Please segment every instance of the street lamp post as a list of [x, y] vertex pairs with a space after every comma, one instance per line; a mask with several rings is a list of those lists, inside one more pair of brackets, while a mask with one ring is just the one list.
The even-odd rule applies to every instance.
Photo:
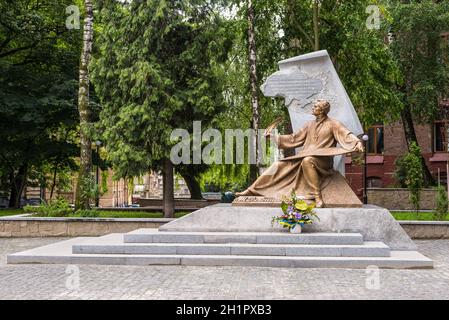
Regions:
[[364, 156], [363, 175], [363, 204], [367, 204], [367, 142], [369, 138], [367, 134], [363, 134], [362, 138], [364, 145]]
[[[99, 162], [100, 160], [99, 149], [102, 143], [102, 142], [98, 140], [95, 142], [96, 148], [97, 157], [96, 174], [96, 184], [99, 191]], [[97, 191], [95, 202], [95, 206], [98, 207], [99, 207], [99, 194]]]

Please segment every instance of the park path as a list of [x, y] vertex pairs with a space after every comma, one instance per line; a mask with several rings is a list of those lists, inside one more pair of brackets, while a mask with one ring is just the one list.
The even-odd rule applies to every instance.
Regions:
[[245, 267], [128, 266], [105, 266], [83, 265], [76, 266], [58, 265], [6, 265], [6, 254], [26, 250], [68, 238], [0, 238], [0, 299], [449, 299], [449, 240], [427, 240], [416, 241], [419, 251], [435, 261], [435, 268], [424, 270], [407, 270], [323, 269], [300, 269]]

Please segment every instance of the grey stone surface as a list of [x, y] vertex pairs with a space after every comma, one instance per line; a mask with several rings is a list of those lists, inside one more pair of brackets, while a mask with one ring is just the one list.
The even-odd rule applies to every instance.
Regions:
[[449, 221], [399, 221], [401, 226], [412, 239], [449, 239]]
[[279, 256], [286, 256], [286, 250], [285, 245], [250, 245], [238, 244], [234, 244], [231, 248], [231, 255], [250, 255]]
[[196, 232], [169, 231], [160, 232], [156, 229], [138, 229], [138, 230], [125, 234], [124, 239], [124, 243], [152, 243], [156, 242], [175, 243], [249, 243], [272, 244], [350, 244], [359, 245], [363, 244], [363, 236], [359, 233], [330, 233], [324, 232], [293, 234], [286, 232], [210, 232], [205, 231], [203, 232], [198, 231]]
[[325, 231], [332, 232], [360, 232], [363, 236], [365, 241], [381, 241], [388, 245], [393, 250], [416, 250], [416, 246], [399, 224], [386, 209], [373, 206], [365, 206], [367, 207], [354, 209], [346, 208], [321, 209], [318, 213], [321, 221], [318, 223], [310, 225], [310, 232], [321, 232]]
[[[168, 245], [176, 248], [176, 254], [131, 254], [113, 252], [105, 253], [73, 253], [73, 246], [92, 248], [92, 244], [96, 242], [99, 248], [109, 244], [115, 250], [122, 241], [123, 237], [119, 234], [113, 234], [97, 238], [76, 238], [21, 252], [8, 255], [7, 262], [13, 264], [29, 263], [84, 264], [119, 265], [150, 265], [177, 264], [190, 265], [245, 266], [288, 267], [303, 267], [326, 268], [331, 267], [346, 268], [363, 268], [373, 264], [381, 268], [430, 268], [434, 265], [431, 260], [415, 251], [392, 251], [390, 256], [380, 256], [376, 248], [380, 244], [365, 243], [367, 251], [361, 257], [345, 256], [315, 256], [321, 253], [326, 254], [330, 253], [329, 247], [315, 246], [315, 252], [311, 251], [310, 245], [303, 245], [309, 256], [269, 256], [269, 254], [283, 254], [282, 250], [287, 250], [275, 246], [271, 247], [253, 243], [253, 249], [257, 255], [229, 255], [230, 245], [226, 246], [215, 244], [204, 244], [190, 245], [169, 243], [165, 244], [155, 243], [161, 246]], [[224, 250], [225, 255], [214, 255], [212, 249]], [[368, 253], [378, 255], [366, 257]], [[195, 250], [200, 250], [197, 256]], [[184, 249], [184, 254], [180, 253]]]
[[336, 233], [318, 232], [316, 233], [304, 233], [295, 235], [291, 234], [267, 233], [259, 233], [257, 236], [257, 243], [264, 243], [287, 244], [320, 244], [343, 245], [359, 245], [363, 244], [363, 236], [359, 233]]
[[[239, 240], [235, 237], [231, 237], [232, 242], [214, 243], [124, 243], [122, 234], [112, 234], [104, 237], [93, 238], [87, 242], [72, 245], [72, 253], [77, 254], [163, 254], [171, 255], [182, 254], [197, 255], [248, 255], [313, 256], [381, 256], [388, 257], [390, 251], [389, 247], [380, 242], [365, 242], [362, 244], [351, 245], [345, 244], [341, 245], [335, 244], [319, 245], [301, 244], [274, 244], [248, 243], [235, 243]], [[245, 236], [243, 240], [247, 240]]]
[[204, 242], [207, 243], [257, 243], [257, 238], [258, 238], [257, 234], [253, 234], [249, 235], [247, 234], [218, 234], [211, 233], [204, 235]]
[[390, 257], [390, 248], [381, 242], [366, 242], [362, 245], [343, 245], [337, 246], [313, 245], [287, 246], [285, 255], [290, 256], [323, 256], [337, 257], [341, 256], [350, 257]]
[[[417, 250], [410, 238], [387, 210], [376, 206], [366, 206], [362, 208], [327, 208], [315, 209], [320, 219], [311, 225], [306, 225], [303, 233], [314, 232], [361, 233], [366, 241], [382, 241], [394, 250]], [[280, 208], [260, 207], [237, 207], [225, 204], [216, 204], [196, 211], [177, 220], [171, 222], [160, 227], [159, 231], [179, 231], [236, 232], [281, 232], [282, 228], [271, 225], [271, 218], [280, 214]]]
[[[0, 299], [87, 299], [192, 299], [196, 300], [207, 299], [218, 300], [233, 299], [261, 299], [265, 300], [282, 299], [310, 299], [314, 300], [343, 299], [366, 299], [370, 300], [387, 299], [449, 299], [449, 240], [416, 240], [419, 251], [435, 261], [435, 269], [381, 269], [375, 272], [364, 269], [352, 269], [338, 268], [318, 269], [312, 268], [306, 270], [294, 268], [275, 268], [231, 266], [216, 267], [171, 265], [159, 266], [69, 265], [41, 265], [37, 264], [23, 265], [6, 265], [6, 255], [12, 253], [64, 240], [60, 238], [0, 238]], [[74, 275], [70, 268], [77, 268], [79, 277], [79, 287], [68, 287], [67, 283]], [[372, 277], [378, 273], [378, 286], [372, 286]]]
[[180, 255], [230, 255], [231, 253], [231, 246], [229, 245], [206, 245], [202, 244], [204, 245], [191, 246], [193, 245], [180, 245], [176, 246], [176, 253]]
[[219, 204], [203, 208], [160, 227], [159, 231], [199, 231], [222, 232], [278, 232], [287, 231], [277, 225], [272, 226], [271, 221], [273, 216], [277, 216], [281, 213], [279, 208], [254, 207], [234, 207], [229, 204]]
[[92, 242], [87, 244], [73, 244], [71, 253], [78, 254], [162, 254], [173, 255], [177, 254], [202, 255], [253, 255], [304, 256], [379, 256], [388, 257], [390, 253], [389, 247], [380, 242], [366, 242], [362, 245], [304, 245], [248, 244], [239, 244], [235, 243], [221, 244], [188, 244], [168, 243], [164, 244], [160, 243], [138, 244], [105, 244]]

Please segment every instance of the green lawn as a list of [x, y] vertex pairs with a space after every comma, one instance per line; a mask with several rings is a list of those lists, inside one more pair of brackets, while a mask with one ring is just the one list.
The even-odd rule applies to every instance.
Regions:
[[[155, 212], [133, 211], [106, 211], [102, 211], [97, 211], [98, 215], [96, 218], [163, 218], [163, 212]], [[191, 212], [176, 212], [174, 217], [179, 218]], [[83, 217], [79, 214], [74, 213], [67, 216], [69, 217]], [[46, 215], [42, 214], [33, 214], [34, 217], [46, 217]]]
[[[99, 213], [99, 217], [104, 218], [163, 218], [163, 213], [161, 212], [150, 212], [136, 211], [132, 212], [128, 211], [98, 211]], [[174, 217], [179, 218], [191, 212], [176, 212]]]
[[7, 216], [23, 214], [23, 209], [0, 209], [0, 217], [3, 216]]
[[[417, 213], [409, 211], [400, 211], [396, 212], [391, 212], [391, 213], [396, 220], [412, 220], [429, 221], [433, 221], [435, 220], [432, 212], [419, 212]], [[445, 217], [444, 221], [449, 221], [449, 214]]]
[[[105, 211], [97, 210], [98, 218], [163, 218], [163, 213], [155, 211], [154, 212], [136, 211], [123, 211], [117, 210]], [[421, 212], [417, 213], [410, 211], [400, 211], [396, 212], [390, 212], [396, 220], [412, 220], [429, 221], [433, 221], [434, 217], [432, 212]], [[7, 209], [3, 210], [0, 210], [0, 216], [15, 215], [24, 213], [22, 209]], [[176, 212], [174, 216], [177, 218], [181, 217], [191, 212]], [[34, 217], [45, 217], [45, 214], [33, 214]], [[67, 217], [81, 217], [81, 215], [77, 214], [71, 214]], [[449, 214], [445, 216], [445, 221], [449, 221]]]

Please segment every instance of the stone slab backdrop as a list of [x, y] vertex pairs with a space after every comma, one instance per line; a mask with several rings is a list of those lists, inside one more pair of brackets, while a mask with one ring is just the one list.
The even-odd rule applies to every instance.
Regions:
[[[363, 134], [363, 129], [359, 119], [351, 101], [340, 79], [326, 50], [321, 50], [291, 58], [279, 62], [279, 71], [271, 75], [262, 86], [261, 89], [264, 95], [270, 97], [281, 97], [285, 99], [285, 104], [288, 109], [293, 129], [294, 132], [302, 128], [307, 121], [314, 120], [314, 116], [311, 114], [312, 110], [313, 102], [318, 99], [324, 99], [330, 102], [331, 106], [331, 110], [329, 116], [339, 121], [343, 124], [356, 135]], [[334, 169], [345, 175], [344, 156], [334, 156]]]

